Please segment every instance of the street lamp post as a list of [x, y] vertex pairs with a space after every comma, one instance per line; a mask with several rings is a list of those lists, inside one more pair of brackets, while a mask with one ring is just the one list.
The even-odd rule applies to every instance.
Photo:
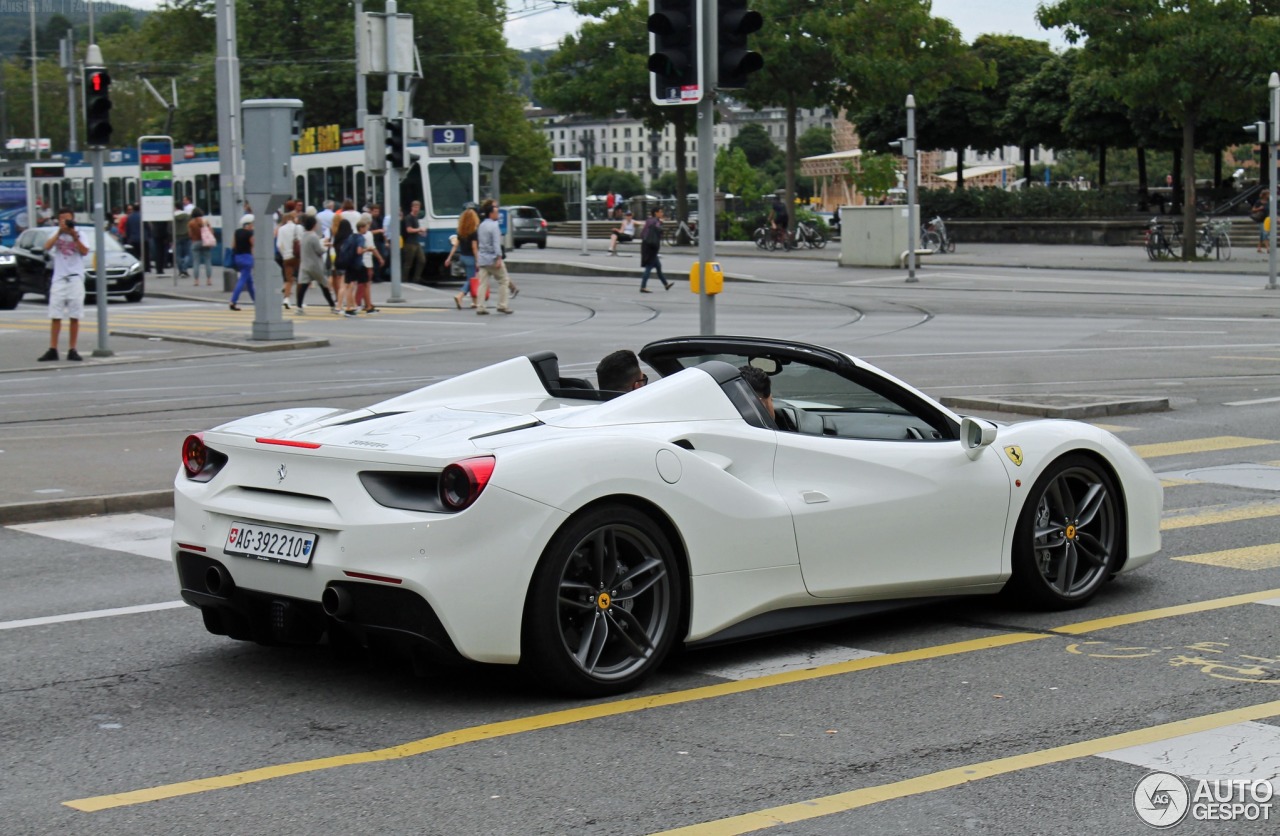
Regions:
[[1268, 139], [1269, 179], [1270, 185], [1269, 194], [1268, 217], [1271, 227], [1268, 237], [1269, 267], [1267, 290], [1277, 290], [1277, 243], [1276, 239], [1277, 227], [1276, 219], [1277, 203], [1277, 143], [1280, 138], [1276, 135], [1280, 130], [1280, 73], [1272, 72], [1269, 78], [1270, 110], [1270, 127]]

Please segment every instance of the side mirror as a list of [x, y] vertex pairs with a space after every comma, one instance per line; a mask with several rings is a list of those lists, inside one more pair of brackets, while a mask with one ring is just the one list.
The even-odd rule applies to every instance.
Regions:
[[965, 453], [971, 460], [975, 460], [981, 453], [982, 449], [989, 446], [995, 441], [997, 434], [997, 427], [989, 422], [969, 417], [964, 417], [961, 422], [960, 433], [960, 440]]

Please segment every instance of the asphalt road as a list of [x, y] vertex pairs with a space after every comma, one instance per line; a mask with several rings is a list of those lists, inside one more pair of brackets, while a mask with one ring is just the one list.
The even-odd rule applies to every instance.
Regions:
[[[165, 511], [0, 528], [5, 595], [0, 598], [0, 833], [184, 833], [647, 834], [688, 826], [691, 833], [1094, 833], [1146, 833], [1132, 806], [1135, 784], [1151, 770], [1280, 778], [1280, 497], [1279, 298], [1248, 276], [948, 267], [909, 287], [896, 275], [781, 261], [774, 281], [734, 282], [716, 304], [720, 331], [810, 340], [855, 352], [932, 394], [1120, 394], [1168, 396], [1173, 410], [1105, 420], [1166, 479], [1165, 551], [1147, 568], [1111, 583], [1089, 608], [1065, 613], [1026, 613], [984, 598], [916, 608], [820, 630], [677, 656], [633, 699], [582, 703], [547, 697], [507, 669], [438, 668], [419, 679], [388, 660], [338, 658], [324, 648], [284, 649], [242, 644], [206, 634], [194, 609], [176, 605], [176, 584], [163, 554]], [[171, 480], [184, 433], [281, 404], [356, 406], [510, 355], [553, 347], [567, 372], [587, 375], [606, 351], [698, 329], [697, 300], [684, 288], [640, 296], [631, 277], [521, 276], [516, 316], [480, 318], [454, 309], [447, 290], [415, 289], [418, 307], [351, 322], [309, 314], [298, 329], [331, 339], [330, 348], [266, 355], [200, 348], [126, 362], [6, 374], [0, 397], [0, 502], [88, 492], [160, 489]], [[226, 327], [221, 305], [155, 298], [128, 312], [160, 332]], [[1269, 833], [1274, 824], [1184, 821], [1178, 833]], [[20, 338], [42, 311], [30, 303], [0, 316], [0, 339]]]

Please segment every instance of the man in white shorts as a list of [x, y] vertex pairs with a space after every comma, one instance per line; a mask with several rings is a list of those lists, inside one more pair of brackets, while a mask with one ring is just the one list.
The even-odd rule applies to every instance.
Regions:
[[59, 359], [58, 344], [63, 318], [70, 319], [68, 361], [82, 361], [76, 348], [85, 295], [85, 275], [84, 256], [90, 251], [75, 225], [73, 211], [69, 208], [60, 208], [57, 217], [58, 230], [49, 236], [43, 248], [52, 255], [52, 277], [49, 295], [49, 315], [51, 322], [50, 348], [38, 361], [55, 361]]

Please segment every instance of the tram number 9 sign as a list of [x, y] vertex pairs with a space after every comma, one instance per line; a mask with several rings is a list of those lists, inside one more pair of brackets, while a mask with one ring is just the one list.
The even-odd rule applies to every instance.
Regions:
[[472, 130], [470, 124], [461, 126], [431, 126], [428, 131], [429, 156], [434, 157], [467, 157]]

